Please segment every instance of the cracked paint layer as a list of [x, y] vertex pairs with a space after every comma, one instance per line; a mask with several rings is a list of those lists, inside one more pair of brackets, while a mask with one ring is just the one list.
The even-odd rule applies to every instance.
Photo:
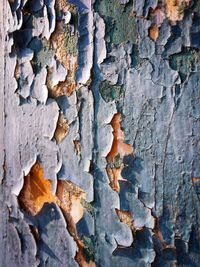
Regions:
[[200, 162], [199, 149], [200, 107], [199, 98], [200, 78], [199, 57], [200, 5], [199, 1], [180, 0], [79, 0], [26, 0], [2, 0], [0, 15], [0, 69], [1, 129], [0, 136], [1, 155], [0, 220], [0, 266], [45, 266], [49, 267], [78, 266], [107, 266], [111, 267], [126, 266], [200, 266], [200, 224], [199, 193]]
[[[71, 235], [74, 239], [77, 244], [78, 248], [75, 259], [79, 264], [81, 266], [96, 266], [88, 254], [90, 250], [87, 244], [87, 241], [85, 242], [79, 238], [78, 233], [76, 228], [76, 224], [80, 221], [84, 214], [84, 209], [82, 203], [82, 199], [85, 199], [85, 192], [77, 186], [71, 182], [67, 181], [58, 181], [57, 187], [56, 194], [53, 194], [51, 184], [51, 182], [44, 177], [43, 169], [40, 163], [38, 161], [31, 169], [27, 177], [24, 178], [24, 184], [22, 189], [18, 197], [19, 202], [24, 211], [33, 216], [39, 216], [38, 214], [42, 213], [42, 211], [47, 203], [52, 204], [52, 203], [56, 204], [60, 207], [63, 212], [64, 217], [67, 223], [67, 227]], [[34, 228], [34, 235], [38, 236], [38, 232], [37, 228]]]

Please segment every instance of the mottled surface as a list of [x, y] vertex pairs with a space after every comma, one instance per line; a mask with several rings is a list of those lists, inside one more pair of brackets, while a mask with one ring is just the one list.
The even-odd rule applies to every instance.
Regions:
[[[2, 0], [0, 11], [0, 119], [1, 123], [0, 144], [1, 149], [0, 162], [1, 185], [0, 190], [0, 266], [48, 266], [118, 267], [179, 266], [196, 267], [200, 266], [200, 108], [200, 1], [172, 0], [34, 0]], [[41, 184], [37, 182], [37, 175], [31, 175], [34, 167], [39, 162], [43, 171]], [[38, 193], [41, 201], [39, 208], [32, 211], [30, 204], [37, 203]]]

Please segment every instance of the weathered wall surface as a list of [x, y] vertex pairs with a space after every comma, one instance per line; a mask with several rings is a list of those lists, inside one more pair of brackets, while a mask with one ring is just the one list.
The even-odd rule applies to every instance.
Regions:
[[1, 148], [0, 165], [1, 180], [0, 209], [0, 266], [90, 266], [110, 267], [125, 266], [200, 266], [200, 210], [199, 206], [200, 182], [200, 38], [200, 2], [191, 0], [150, 0], [2, 0], [0, 16], [0, 115], [1, 126], [0, 144]]

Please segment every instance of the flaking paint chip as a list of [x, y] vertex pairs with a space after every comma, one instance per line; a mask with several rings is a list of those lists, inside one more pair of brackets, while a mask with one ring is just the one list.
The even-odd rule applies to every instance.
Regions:
[[113, 130], [113, 135], [114, 137], [112, 146], [111, 150], [107, 156], [107, 162], [108, 162], [106, 170], [110, 180], [111, 186], [112, 188], [118, 192], [120, 191], [119, 183], [118, 181], [123, 179], [121, 175], [121, 171], [123, 167], [122, 158], [126, 155], [133, 153], [133, 147], [129, 144], [124, 143], [124, 134], [121, 128], [121, 115], [120, 113], [116, 113], [113, 117], [111, 123]]
[[18, 199], [22, 207], [28, 212], [33, 215], [37, 214], [42, 208], [44, 204], [44, 203], [48, 202], [49, 203], [56, 202], [57, 200], [53, 193], [51, 189], [51, 183], [49, 180], [45, 179], [42, 167], [40, 163], [36, 162], [31, 169], [29, 174], [24, 178], [24, 184], [22, 189], [18, 197]]
[[56, 139], [57, 143], [59, 143], [68, 135], [69, 131], [69, 126], [68, 122], [63, 113], [62, 112], [59, 116], [56, 130], [54, 134], [54, 138]]

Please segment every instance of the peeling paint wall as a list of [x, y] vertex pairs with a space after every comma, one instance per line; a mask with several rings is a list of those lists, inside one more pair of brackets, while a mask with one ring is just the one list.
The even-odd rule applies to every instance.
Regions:
[[0, 97], [1, 101], [0, 110], [1, 131], [0, 138], [1, 153], [0, 160], [1, 185], [0, 192], [0, 242], [1, 246], [0, 259], [0, 266], [66, 266], [99, 267], [134, 266], [200, 266], [200, 210], [199, 206], [200, 162], [199, 150], [200, 108], [200, 2], [191, 0], [139, 0], [2, 0], [0, 12]]

